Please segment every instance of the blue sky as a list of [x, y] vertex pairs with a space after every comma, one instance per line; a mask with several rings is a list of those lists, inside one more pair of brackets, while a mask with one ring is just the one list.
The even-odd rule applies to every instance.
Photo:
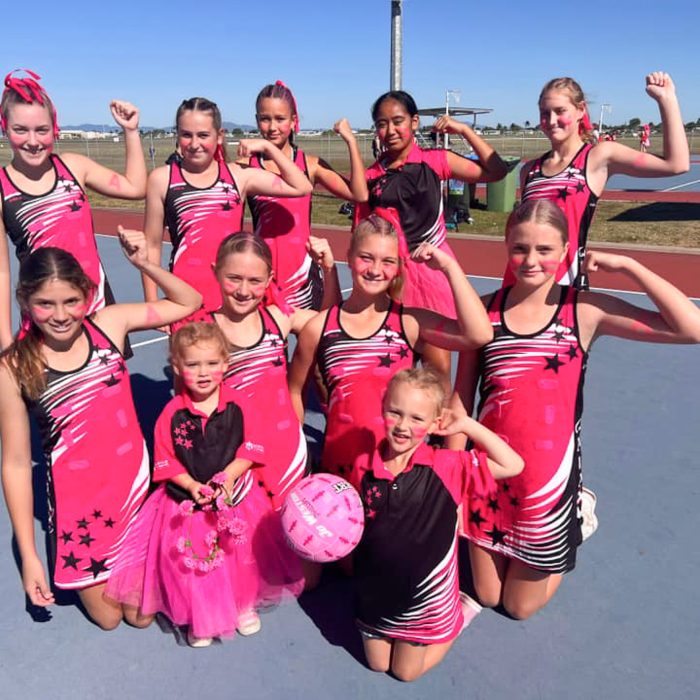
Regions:
[[[0, 47], [0, 72], [23, 66], [37, 70], [57, 106], [60, 123], [110, 122], [107, 104], [113, 96], [130, 100], [140, 107], [143, 125], [167, 126], [181, 99], [200, 94], [218, 102], [227, 121], [253, 123], [255, 95], [263, 85], [280, 77], [296, 92], [303, 128], [326, 127], [344, 115], [357, 127], [370, 126], [370, 103], [389, 86], [389, 0], [254, 2], [201, 3], [153, 0], [99, 4], [76, 0], [66, 4], [39, 0], [28, 6], [16, 1], [6, 3]], [[658, 122], [656, 105], [644, 93], [644, 74], [655, 69], [667, 70], [675, 79], [685, 121], [700, 119], [700, 82], [697, 71], [697, 40], [700, 35], [700, 3], [696, 0], [668, 0], [647, 11], [648, 2], [617, 1], [534, 3], [404, 0], [404, 46], [403, 85], [423, 108], [444, 104], [446, 89], [461, 89], [460, 105], [494, 108], [485, 123], [537, 122], [537, 97], [542, 85], [553, 76], [570, 75], [580, 81], [589, 98], [592, 121], [597, 121], [601, 102], [611, 103], [613, 112], [604, 119], [618, 123], [633, 117]]]

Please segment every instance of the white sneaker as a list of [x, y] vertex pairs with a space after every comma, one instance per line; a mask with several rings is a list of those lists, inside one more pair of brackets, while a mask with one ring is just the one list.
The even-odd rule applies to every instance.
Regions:
[[242, 614], [239, 618], [237, 624], [237, 632], [243, 636], [249, 636], [255, 634], [261, 630], [261, 621], [259, 616], [253, 609]]
[[211, 646], [214, 640], [212, 637], [195, 637], [192, 633], [188, 628], [187, 637], [187, 642], [190, 647], [195, 648], [205, 648]]
[[598, 527], [598, 519], [595, 514], [595, 510], [597, 498], [594, 492], [586, 487], [582, 487], [581, 494], [581, 503], [580, 510], [582, 519], [581, 528], [582, 540], [585, 541], [594, 534]]

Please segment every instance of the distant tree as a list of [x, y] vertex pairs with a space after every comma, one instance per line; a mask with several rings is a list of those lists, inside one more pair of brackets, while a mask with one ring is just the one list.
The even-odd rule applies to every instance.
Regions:
[[236, 127], [238, 128], [234, 128], [231, 133], [235, 136], [242, 136], [244, 133], [243, 129]]
[[508, 130], [517, 132], [521, 130], [521, 126], [515, 123], [511, 123], [511, 124]]
[[524, 125], [526, 129], [529, 129], [531, 126], [531, 124], [529, 120], [525, 120]]
[[639, 128], [641, 124], [641, 120], [638, 118], [631, 118], [628, 123], [628, 127], [631, 129], [635, 129]]

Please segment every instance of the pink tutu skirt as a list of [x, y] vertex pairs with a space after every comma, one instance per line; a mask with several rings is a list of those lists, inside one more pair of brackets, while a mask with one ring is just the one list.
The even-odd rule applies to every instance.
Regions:
[[[412, 259], [404, 260], [404, 285], [402, 297], [402, 303], [407, 307], [413, 307], [429, 309], [450, 318], [456, 319], [457, 315], [452, 291], [445, 275], [440, 270], [434, 270], [423, 263], [416, 263]], [[454, 254], [446, 241], [438, 247], [454, 258]]]
[[109, 579], [105, 595], [116, 601], [137, 607], [145, 614], [164, 613], [175, 625], [188, 625], [192, 634], [197, 637], [229, 636], [235, 633], [239, 616], [252, 609], [276, 604], [286, 598], [297, 597], [303, 589], [304, 582], [300, 561], [285, 543], [279, 517], [260, 488], [255, 484], [240, 504], [228, 510], [228, 528], [222, 529], [216, 512], [194, 511], [190, 516], [182, 513], [181, 504], [170, 497], [163, 486], [157, 489], [145, 503], [128, 537], [118, 561]]

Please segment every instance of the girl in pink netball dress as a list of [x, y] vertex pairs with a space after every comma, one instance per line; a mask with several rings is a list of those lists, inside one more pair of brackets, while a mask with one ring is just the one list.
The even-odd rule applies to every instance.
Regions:
[[377, 211], [359, 223], [354, 231], [348, 257], [353, 284], [349, 299], [319, 314], [305, 326], [300, 336], [289, 377], [290, 392], [300, 421], [304, 419], [303, 388], [311, 369], [317, 364], [329, 395], [325, 439], [321, 462], [322, 470], [350, 478], [355, 457], [361, 452], [372, 451], [383, 434], [383, 424], [380, 418], [382, 396], [389, 380], [398, 370], [411, 367], [428, 343], [450, 350], [480, 347], [491, 338], [491, 330], [478, 297], [455, 259], [440, 248], [427, 243], [419, 245], [412, 254], [412, 264], [425, 266], [443, 276], [453, 296], [457, 316], [456, 320], [432, 310], [405, 306], [400, 301], [402, 262], [399, 254], [398, 219], [395, 212]]
[[[264, 413], [269, 428], [263, 438], [266, 454], [265, 464], [257, 472], [257, 478], [276, 508], [280, 506], [287, 493], [305, 473], [307, 460], [306, 444], [301, 423], [293, 409], [287, 384], [287, 338], [290, 333], [298, 334], [316, 312], [289, 306], [273, 280], [271, 251], [264, 240], [255, 234], [241, 232], [228, 237], [221, 245], [216, 259], [215, 272], [220, 285], [223, 300], [220, 310], [209, 316], [222, 330], [230, 345], [225, 383], [247, 396], [256, 410]], [[333, 281], [326, 291], [339, 296], [333, 258], [327, 240], [311, 238], [313, 262], [323, 267], [326, 278]]]
[[188, 625], [188, 643], [195, 647], [209, 646], [215, 637], [239, 633], [246, 636], [257, 632], [261, 625], [256, 609], [299, 594], [304, 587], [300, 561], [284, 542], [280, 518], [257, 480], [256, 472], [267, 459], [260, 437], [268, 428], [264, 411], [250, 407], [245, 396], [223, 383], [228, 357], [227, 342], [217, 325], [207, 323], [191, 323], [183, 326], [174, 334], [171, 344], [172, 369], [181, 381], [182, 389], [165, 407], [156, 424], [154, 480], [161, 483], [141, 511], [107, 587], [106, 596], [140, 610], [142, 616], [164, 613], [175, 625]]
[[[248, 200], [256, 232], [266, 241], [272, 251], [275, 280], [290, 304], [294, 307], [320, 309], [323, 292], [323, 281], [319, 267], [313, 264], [309, 252], [309, 240], [311, 228], [311, 193], [303, 197], [282, 199], [277, 196], [251, 195]], [[346, 119], [340, 119], [333, 128], [347, 144], [350, 160], [350, 178], [342, 176], [320, 157], [305, 154], [294, 142], [294, 135], [299, 131], [299, 118], [296, 101], [290, 89], [280, 81], [263, 87], [256, 99], [256, 120], [262, 136], [293, 161], [313, 185], [319, 184], [339, 198], [364, 203], [368, 197], [362, 157], [350, 125]], [[262, 153], [256, 153], [245, 162], [252, 167], [278, 172], [277, 166]]]
[[483, 299], [494, 329], [494, 338], [479, 351], [461, 354], [456, 387], [466, 408], [471, 413], [477, 382], [481, 400], [478, 416], [481, 423], [505, 439], [526, 461], [522, 475], [501, 482], [497, 496], [487, 501], [466, 500], [464, 506], [464, 528], [470, 541], [470, 558], [476, 591], [482, 604], [489, 606], [503, 605], [515, 618], [527, 618], [546, 605], [560, 586], [564, 574], [575, 568], [577, 547], [591, 531], [588, 513], [582, 511], [581, 443], [580, 438], [584, 375], [591, 345], [600, 336], [609, 335], [636, 341], [664, 343], [700, 343], [700, 310], [681, 291], [631, 258], [592, 250], [587, 254], [584, 269], [614, 271], [630, 277], [649, 297], [659, 310], [642, 309], [613, 296], [557, 285], [556, 274], [568, 251], [566, 218], [560, 208], [549, 200], [532, 199], [519, 206], [511, 215], [505, 228], [509, 265], [516, 282]]
[[[264, 139], [243, 139], [238, 146], [238, 157], [247, 157], [259, 153], [276, 165], [275, 173], [227, 162], [221, 114], [216, 104], [204, 98], [198, 97], [182, 101], [176, 115], [177, 147], [179, 156], [168, 165], [156, 168], [148, 178], [145, 227], [151, 261], [160, 263], [164, 225], [168, 227], [172, 246], [170, 269], [197, 289], [204, 297], [203, 310], [205, 314], [217, 310], [221, 304], [221, 293], [212, 268], [220, 242], [230, 234], [242, 230], [243, 204], [247, 196], [265, 195], [283, 198], [304, 196], [311, 192], [312, 186], [306, 177], [282, 151]], [[145, 300], [156, 299], [156, 288], [144, 277]]]
[[97, 250], [90, 207], [85, 191], [87, 187], [107, 196], [128, 199], [141, 199], [145, 194], [147, 172], [139, 134], [139, 111], [127, 102], [113, 101], [110, 106], [113, 117], [122, 129], [126, 153], [125, 175], [121, 175], [84, 156], [73, 153], [53, 154], [59, 131], [55, 108], [35, 73], [26, 70], [24, 77], [15, 75], [15, 71], [6, 76], [0, 107], [0, 123], [12, 150], [12, 161], [0, 171], [0, 338], [0, 347], [7, 347], [12, 340], [8, 237], [14, 245], [20, 262], [36, 249], [46, 246], [55, 246], [71, 252], [97, 288], [88, 313], [99, 310], [113, 299]]
[[28, 410], [36, 416], [48, 468], [50, 527], [52, 542], [53, 582], [58, 588], [76, 590], [89, 616], [103, 629], [113, 629], [124, 618], [140, 627], [149, 623], [132, 607], [117, 605], [102, 598], [105, 584], [120, 555], [121, 548], [149, 486], [149, 459], [133, 405], [129, 376], [122, 353], [127, 331], [156, 327], [182, 318], [200, 306], [201, 296], [187, 284], [147, 260], [143, 232], [120, 230], [121, 243], [131, 263], [163, 289], [167, 298], [153, 303], [110, 305], [90, 315], [91, 302], [97, 287], [71, 254], [61, 248], [43, 247], [28, 256], [21, 265], [17, 296], [22, 313], [22, 326], [15, 340], [0, 361], [0, 435], [2, 442], [2, 479], [7, 503], [21, 559], [23, 586], [33, 605], [48, 606], [55, 601], [35, 546], [32, 488], [32, 467]]
[[[589, 230], [598, 200], [609, 177], [618, 174], [640, 177], [663, 177], [687, 172], [689, 168], [689, 150], [674, 84], [670, 76], [662, 71], [646, 75], [646, 92], [658, 103], [663, 129], [663, 156], [641, 152], [613, 141], [590, 142], [592, 128], [583, 91], [576, 81], [569, 77], [551, 79], [541, 91], [539, 99], [540, 127], [552, 144], [550, 150], [540, 157], [525, 164], [521, 171], [521, 200], [552, 199], [564, 212], [568, 221], [569, 244], [566, 256], [556, 274], [556, 280], [561, 284], [584, 288], [588, 286], [582, 268]], [[512, 285], [516, 279], [508, 267], [504, 276], [504, 285]]]
[[[392, 91], [379, 96], [372, 108], [372, 118], [383, 149], [379, 159], [365, 171], [369, 190], [369, 209], [391, 207], [397, 210], [409, 253], [414, 252], [421, 243], [428, 243], [453, 256], [446, 239], [441, 181], [452, 178], [468, 182], [497, 181], [507, 173], [506, 166], [493, 148], [468, 126], [447, 116], [440, 117], [433, 127], [437, 132], [462, 135], [473, 149], [479, 160], [470, 160], [446, 149], [423, 149], [415, 142], [414, 133], [419, 127], [418, 109], [411, 95], [403, 91]], [[454, 302], [445, 278], [438, 272], [408, 259], [405, 264], [405, 287], [403, 301], [408, 306], [426, 308], [455, 318]], [[448, 384], [450, 357], [447, 351], [428, 347], [426, 357], [443, 375]], [[358, 219], [366, 214], [366, 207], [356, 209]]]

